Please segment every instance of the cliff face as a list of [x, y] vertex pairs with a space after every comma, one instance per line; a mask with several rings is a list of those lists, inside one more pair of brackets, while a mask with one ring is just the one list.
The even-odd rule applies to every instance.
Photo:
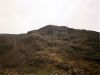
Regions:
[[18, 75], [22, 75], [24, 74], [29, 75], [27, 74], [42, 75], [100, 75], [100, 71], [99, 73], [100, 67], [100, 45], [99, 36], [99, 32], [83, 30], [74, 29], [63, 26], [60, 26], [48, 25], [44, 27], [43, 27], [38, 30], [34, 30], [29, 32], [25, 34], [14, 35], [8, 34], [1, 34], [0, 37], [0, 71], [1, 75], [6, 75], [6, 73], [12, 73], [12, 75], [14, 75], [17, 73]]

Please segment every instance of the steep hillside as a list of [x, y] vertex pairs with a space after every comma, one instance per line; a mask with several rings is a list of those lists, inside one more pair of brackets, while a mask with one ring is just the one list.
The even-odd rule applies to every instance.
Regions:
[[25, 34], [13, 35], [15, 34], [0, 34], [0, 75], [100, 75], [100, 49], [99, 32], [85, 30], [81, 30], [70, 28], [64, 26], [60, 26], [48, 25], [47, 26], [40, 28], [41, 29], [31, 31]]

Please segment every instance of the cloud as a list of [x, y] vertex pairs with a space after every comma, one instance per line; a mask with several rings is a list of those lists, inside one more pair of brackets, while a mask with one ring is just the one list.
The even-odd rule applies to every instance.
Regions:
[[84, 29], [95, 30], [95, 31], [99, 31], [99, 19], [98, 14], [99, 16], [99, 0], [0, 0], [0, 33], [21, 33], [26, 32], [30, 30], [39, 28], [48, 24], [65, 25], [69, 27]]

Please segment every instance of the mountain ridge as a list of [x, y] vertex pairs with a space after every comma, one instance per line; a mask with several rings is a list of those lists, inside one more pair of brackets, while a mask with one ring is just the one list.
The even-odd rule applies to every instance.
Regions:
[[[69, 29], [73, 29], [77, 30], [86, 31], [95, 32], [100, 33], [100, 32], [92, 30], [82, 29], [70, 28], [69, 27], [65, 26], [52, 25], [47, 25], [43, 27], [42, 27], [36, 30], [48, 29], [49, 27], [49, 29], [56, 28], [60, 28], [58, 29], [63, 28], [64, 28], [64, 30], [69, 28]], [[34, 31], [35, 30], [32, 30], [27, 33]]]

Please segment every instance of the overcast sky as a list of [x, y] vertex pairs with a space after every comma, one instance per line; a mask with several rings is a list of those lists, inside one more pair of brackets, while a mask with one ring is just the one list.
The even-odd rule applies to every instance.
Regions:
[[24, 33], [31, 30], [36, 29], [37, 29], [44, 26], [49, 24], [60, 25], [67, 26], [72, 28], [83, 29], [93, 30], [98, 31], [100, 32], [99, 11], [99, 0], [0, 0], [0, 33]]

